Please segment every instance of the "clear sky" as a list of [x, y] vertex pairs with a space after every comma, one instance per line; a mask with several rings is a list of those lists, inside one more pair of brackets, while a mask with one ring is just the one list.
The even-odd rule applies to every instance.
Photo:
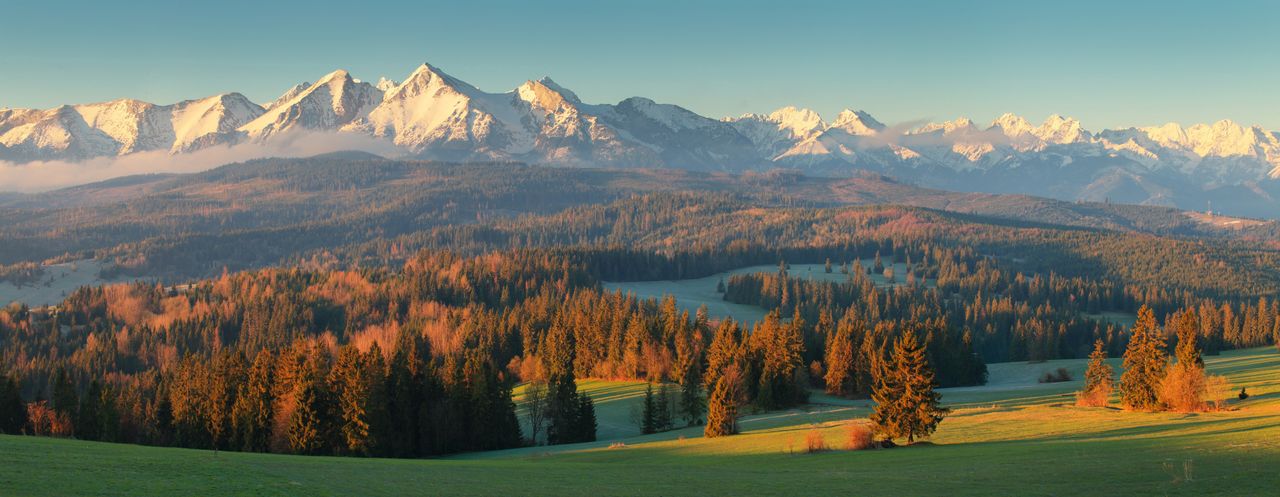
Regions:
[[842, 108], [864, 109], [888, 123], [969, 117], [984, 124], [1003, 112], [1015, 112], [1038, 122], [1053, 112], [1077, 117], [1090, 129], [1177, 121], [1186, 124], [1227, 118], [1280, 130], [1280, 1], [873, 1], [633, 1], [299, 2], [279, 0], [127, 1], [0, 0], [0, 107], [44, 107], [129, 97], [162, 103], [236, 90], [258, 101], [269, 101], [291, 86], [343, 67], [362, 80], [401, 79], [424, 61], [488, 91], [507, 91], [525, 80], [548, 75], [589, 102], [613, 102], [638, 94], [714, 117], [768, 111], [786, 104], [812, 108], [830, 119]]

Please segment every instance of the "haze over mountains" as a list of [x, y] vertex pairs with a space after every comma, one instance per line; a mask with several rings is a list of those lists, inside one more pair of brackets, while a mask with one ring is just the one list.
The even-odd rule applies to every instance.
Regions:
[[681, 107], [634, 96], [615, 104], [589, 104], [548, 78], [528, 81], [507, 93], [488, 93], [424, 63], [399, 83], [384, 79], [373, 85], [340, 70], [288, 89], [277, 100], [261, 105], [236, 92], [163, 105], [127, 99], [95, 104], [65, 105], [51, 109], [0, 109], [0, 161], [18, 164], [36, 161], [78, 161], [148, 152], [183, 154], [222, 146], [278, 143], [307, 133], [338, 133], [389, 142], [404, 156], [444, 160], [508, 160], [560, 166], [658, 167], [737, 172], [786, 168], [817, 176], [849, 176], [860, 169], [888, 174], [919, 185], [952, 190], [1028, 194], [1057, 198], [1173, 206], [1195, 210], [1207, 208], [1238, 215], [1276, 217], [1280, 210], [1280, 133], [1226, 121], [1184, 127], [1177, 124], [1091, 131], [1074, 119], [1053, 115], [1038, 125], [1010, 113], [984, 125], [964, 118], [919, 126], [888, 126], [863, 111], [846, 110], [829, 120], [810, 110], [788, 107], [769, 113], [719, 119], [702, 116]]

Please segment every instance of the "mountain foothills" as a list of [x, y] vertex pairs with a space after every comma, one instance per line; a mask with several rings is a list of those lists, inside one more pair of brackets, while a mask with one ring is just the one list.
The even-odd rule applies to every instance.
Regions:
[[391, 142], [408, 157], [457, 161], [515, 161], [559, 166], [656, 167], [732, 172], [795, 169], [814, 176], [850, 176], [854, 170], [871, 170], [924, 186], [963, 191], [1028, 194], [1070, 200], [1107, 201], [1215, 210], [1238, 215], [1274, 217], [1280, 202], [1280, 133], [1226, 121], [1183, 127], [1175, 123], [1091, 132], [1076, 120], [1055, 115], [1038, 125], [1009, 113], [984, 126], [965, 118], [916, 126], [888, 126], [863, 111], [845, 110], [829, 121], [812, 111], [788, 107], [769, 113], [719, 119], [705, 117], [678, 106], [633, 96], [616, 104], [589, 104], [548, 78], [525, 83], [506, 93], [488, 93], [424, 63], [400, 83], [384, 79], [373, 85], [338, 70], [312, 83], [297, 84], [270, 103], [258, 104], [235, 92], [162, 106], [129, 99], [48, 109], [0, 109], [0, 160], [17, 163], [52, 160], [77, 160], [147, 151], [188, 152], [204, 148], [245, 143], [268, 143], [300, 132], [352, 133]]

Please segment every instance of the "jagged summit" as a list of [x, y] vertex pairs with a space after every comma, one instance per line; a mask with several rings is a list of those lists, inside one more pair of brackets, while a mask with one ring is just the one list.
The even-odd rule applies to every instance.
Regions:
[[[1243, 185], [1255, 192], [1260, 184], [1280, 178], [1280, 133], [1227, 120], [1186, 126], [1175, 124], [1090, 131], [1078, 120], [1055, 113], [1036, 125], [1017, 114], [1005, 113], [983, 128], [965, 117], [908, 128], [887, 125], [864, 110], [845, 109], [828, 121], [812, 110], [788, 105], [765, 113], [712, 120], [686, 108], [638, 95], [613, 104], [583, 102], [577, 94], [548, 77], [526, 80], [508, 92], [488, 93], [425, 62], [398, 81], [383, 76], [371, 85], [340, 69], [284, 90], [277, 99], [261, 106], [234, 92], [161, 105], [130, 99], [41, 109], [0, 109], [0, 160], [15, 162], [58, 159], [78, 160], [148, 151], [189, 152], [216, 145], [271, 141], [282, 135], [307, 132], [346, 133], [387, 140], [407, 155], [450, 160], [493, 159], [576, 166], [657, 166], [719, 171], [798, 169], [815, 174], [845, 175], [856, 169], [868, 169], [944, 188], [973, 175], [985, 177], [975, 189], [992, 189], [1005, 178], [1036, 171], [1049, 183], [1057, 175], [1075, 175], [1073, 181], [1116, 182], [1110, 179], [1155, 173], [1176, 178], [1180, 185]], [[1000, 188], [1019, 189], [1027, 186], [1016, 182]], [[1101, 186], [1082, 189], [1094, 196]]]

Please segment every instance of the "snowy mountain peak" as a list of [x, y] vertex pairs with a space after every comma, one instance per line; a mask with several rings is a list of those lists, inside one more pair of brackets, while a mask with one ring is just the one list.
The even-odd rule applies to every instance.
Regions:
[[[304, 90], [295, 93], [289, 99], [274, 105], [261, 115], [241, 128], [250, 138], [262, 139], [275, 134], [297, 129], [335, 129], [366, 116], [382, 99], [382, 92], [367, 83], [355, 81], [346, 70], [336, 70], [326, 75]], [[292, 89], [284, 95], [292, 94]]]
[[940, 123], [929, 123], [922, 126], [913, 132], [913, 134], [924, 134], [940, 132], [945, 136], [956, 134], [966, 135], [977, 133], [979, 130], [973, 121], [966, 117], [961, 117], [953, 120]]
[[[537, 81], [529, 80], [516, 89], [516, 93], [518, 98], [528, 103], [532, 106], [547, 111], [555, 111], [563, 107], [571, 107], [573, 103], [578, 103], [576, 96], [560, 87], [549, 79], [545, 78]], [[550, 86], [543, 81], [550, 81]]]
[[576, 104], [580, 104], [582, 103], [578, 96], [573, 92], [558, 84], [548, 76], [544, 76], [537, 81], [540, 84], [554, 91], [570, 102]]
[[1025, 118], [1011, 113], [1005, 113], [993, 121], [989, 129], [998, 130], [1006, 136], [1012, 139], [1023, 137], [1031, 134], [1034, 128]]
[[1031, 132], [1046, 143], [1055, 144], [1066, 144], [1091, 141], [1091, 136], [1089, 132], [1083, 129], [1079, 121], [1073, 118], [1068, 118], [1054, 113], [1038, 128]]
[[886, 128], [886, 126], [875, 119], [869, 114], [864, 111], [845, 109], [840, 112], [832, 123], [830, 128], [840, 129], [854, 135], [873, 135]]
[[827, 124], [819, 114], [809, 109], [786, 106], [771, 112], [768, 116], [768, 120], [777, 124], [778, 129], [785, 131], [795, 138], [801, 138], [809, 136], [826, 128]]
[[293, 99], [311, 87], [313, 83], [307, 82], [302, 82], [288, 89], [275, 100], [263, 106], [267, 110], [273, 109]]
[[389, 91], [399, 85], [396, 81], [389, 79], [385, 77], [380, 77], [378, 81], [375, 85], [375, 89], [376, 88], [384, 93]]

